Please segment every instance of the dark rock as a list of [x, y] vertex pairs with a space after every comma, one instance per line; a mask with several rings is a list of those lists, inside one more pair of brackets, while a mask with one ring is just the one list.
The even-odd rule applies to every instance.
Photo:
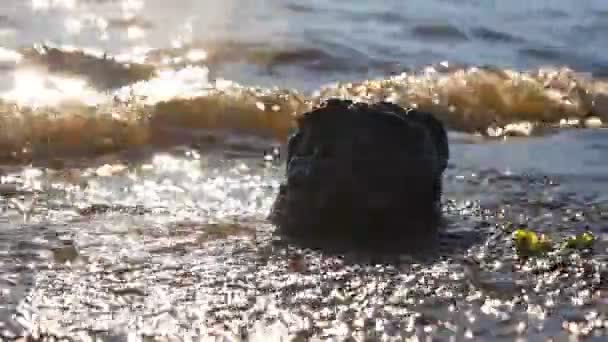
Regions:
[[593, 114], [601, 119], [604, 123], [608, 122], [608, 94], [604, 93], [599, 93], [594, 96], [592, 104], [592, 110]]
[[283, 235], [309, 242], [333, 241], [352, 242], [358, 247], [396, 245], [400, 248], [417, 248], [436, 242], [437, 230], [440, 214], [442, 176], [449, 158], [447, 135], [442, 124], [430, 114], [414, 110], [407, 110], [390, 103], [366, 104], [340, 100], [331, 100], [299, 118], [297, 132], [289, 138], [287, 150], [286, 182], [282, 185], [269, 218]]

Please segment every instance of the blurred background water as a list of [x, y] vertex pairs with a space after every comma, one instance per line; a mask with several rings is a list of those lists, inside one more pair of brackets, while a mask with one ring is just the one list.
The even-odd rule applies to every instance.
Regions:
[[219, 64], [236, 63], [217, 72], [229, 79], [249, 84], [313, 89], [329, 81], [367, 78], [445, 61], [475, 65], [490, 65], [502, 68], [533, 69], [541, 65], [568, 66], [580, 71], [604, 77], [608, 71], [607, 47], [603, 38], [607, 30], [608, 5], [602, 0], [575, 2], [565, 0], [513, 1], [440, 0], [426, 1], [305, 1], [264, 0], [260, 1], [207, 1], [185, 0], [170, 3], [162, 0], [104, 1], [7, 0], [1, 5], [0, 44], [14, 49], [46, 41], [82, 47], [93, 47], [113, 54], [130, 53], [137, 49], [168, 49], [191, 44], [207, 47], [207, 54], [218, 53]]

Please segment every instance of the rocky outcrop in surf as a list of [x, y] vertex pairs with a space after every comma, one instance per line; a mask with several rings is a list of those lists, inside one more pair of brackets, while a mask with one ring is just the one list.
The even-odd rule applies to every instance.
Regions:
[[397, 105], [386, 103], [367, 104], [341, 100], [331, 100], [322, 103], [320, 107], [306, 113], [299, 119], [297, 132], [289, 139], [287, 157], [286, 182], [282, 187], [269, 217], [282, 234], [310, 242], [340, 240], [363, 246], [387, 247], [392, 241], [402, 248], [407, 247], [418, 248], [435, 240], [440, 209], [442, 175], [447, 166], [449, 155], [447, 136], [442, 124], [430, 114], [415, 110], [405, 110]]

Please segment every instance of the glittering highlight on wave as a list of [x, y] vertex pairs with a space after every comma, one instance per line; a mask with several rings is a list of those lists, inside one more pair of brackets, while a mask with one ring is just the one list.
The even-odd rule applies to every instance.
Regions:
[[[63, 158], [69, 156], [92, 156], [147, 145], [174, 145], [214, 135], [225, 136], [234, 133], [263, 137], [283, 141], [294, 125], [294, 118], [322, 100], [333, 97], [348, 98], [357, 101], [389, 101], [430, 111], [439, 117], [451, 129], [485, 136], [534, 135], [540, 128], [579, 125], [596, 128], [608, 119], [608, 82], [591, 78], [566, 68], [542, 68], [533, 72], [520, 72], [477, 67], [451, 67], [446, 63], [428, 67], [418, 72], [353, 83], [339, 83], [324, 87], [309, 96], [295, 90], [272, 88], [248, 87], [223, 79], [209, 80], [209, 70], [203, 66], [188, 66], [175, 70], [165, 66], [119, 62], [111, 56], [58, 47], [39, 47], [23, 54], [22, 62], [16, 62], [13, 88], [1, 95], [0, 106], [2, 114], [0, 133], [1, 160], [21, 162], [37, 158]], [[117, 83], [109, 84], [106, 79], [122, 79]], [[196, 58], [204, 58], [198, 51]]]

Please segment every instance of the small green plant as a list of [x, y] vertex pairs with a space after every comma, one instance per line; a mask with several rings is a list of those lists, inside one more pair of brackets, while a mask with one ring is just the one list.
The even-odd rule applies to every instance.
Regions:
[[519, 229], [514, 232], [514, 242], [516, 250], [519, 256], [539, 256], [543, 255], [547, 253], [553, 249], [553, 244], [551, 240], [543, 234], [539, 235], [532, 231], [524, 229]]
[[[544, 234], [537, 234], [536, 232], [526, 229], [518, 229], [514, 232], [513, 237], [514, 245], [518, 256], [522, 257], [543, 256], [554, 250], [556, 245]], [[569, 249], [572, 250], [583, 250], [591, 248], [595, 240], [594, 235], [590, 232], [584, 232], [584, 233], [566, 238], [559, 246], [563, 250]]]
[[591, 248], [595, 240], [594, 235], [590, 232], [584, 232], [584, 233], [565, 239], [564, 244], [564, 248], [582, 250]]

